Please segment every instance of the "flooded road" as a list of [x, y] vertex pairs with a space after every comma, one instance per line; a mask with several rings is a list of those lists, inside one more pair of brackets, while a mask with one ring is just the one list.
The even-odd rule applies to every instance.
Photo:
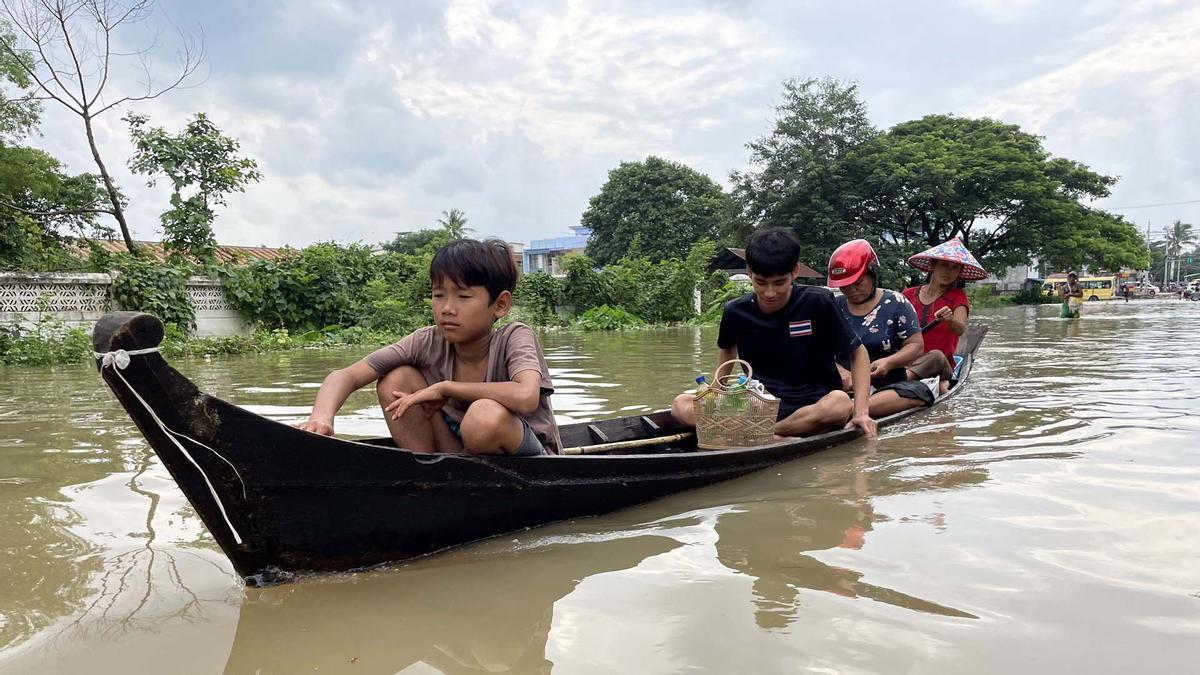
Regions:
[[[245, 588], [172, 481], [90, 367], [0, 370], [0, 672], [376, 673], [811, 672], [940, 672], [944, 673], [1181, 672], [1196, 669], [1200, 643], [1200, 302], [1087, 303], [1082, 321], [1061, 321], [1057, 306], [979, 310], [972, 320], [992, 325], [967, 389], [945, 405], [892, 427], [876, 443], [862, 440], [746, 477], [602, 517], [568, 522], [494, 539], [392, 569], [317, 578], [266, 589]], [[696, 375], [713, 367], [715, 330], [684, 328], [616, 334], [549, 333], [542, 338], [557, 390], [553, 403], [562, 423], [661, 408]], [[288, 423], [305, 417], [322, 376], [364, 353], [360, 351], [289, 353], [173, 362], [203, 390]], [[359, 392], [336, 421], [339, 435], [368, 436], [387, 434], [371, 393]]]

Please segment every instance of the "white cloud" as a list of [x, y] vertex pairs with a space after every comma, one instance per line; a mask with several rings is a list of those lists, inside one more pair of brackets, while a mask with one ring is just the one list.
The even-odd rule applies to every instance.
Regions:
[[426, 43], [399, 47], [394, 65], [396, 94], [415, 114], [460, 120], [476, 130], [474, 140], [480, 142], [494, 134], [523, 133], [553, 158], [577, 154], [643, 154], [668, 151], [679, 128], [712, 126], [704, 111], [716, 102], [737, 96], [756, 83], [751, 79], [754, 65], [771, 58], [782, 50], [769, 44], [762, 28], [712, 12], [665, 13], [647, 17], [619, 11], [599, 12], [589, 2], [569, 1], [561, 12], [527, 11], [510, 18], [498, 16], [484, 0], [457, 0], [446, 10], [447, 41], [440, 45]]
[[[745, 143], [768, 130], [781, 79], [829, 75], [861, 81], [864, 98], [885, 123], [948, 110], [997, 116], [1045, 135], [1050, 150], [1123, 176], [1114, 198], [1128, 204], [1200, 197], [1200, 123], [1199, 11], [1179, 2], [1098, 0], [1067, 9], [1039, 3], [887, 8], [761, 0], [751, 3], [637, 3], [632, 0], [564, 0], [417, 2], [296, 3], [164, 0], [179, 25], [204, 24], [212, 73], [202, 85], [138, 106], [154, 123], [177, 130], [193, 112], [204, 110], [259, 163], [266, 178], [220, 212], [215, 231], [222, 243], [303, 245], [320, 239], [379, 241], [397, 230], [429, 226], [443, 209], [463, 208], [478, 232], [523, 240], [557, 234], [575, 222], [616, 163], [655, 154], [686, 163], [718, 180], [746, 161]], [[104, 118], [99, 130], [102, 154], [131, 201], [130, 216], [137, 237], [154, 237], [167, 192], [147, 189], [123, 167], [131, 148], [119, 112]], [[72, 171], [94, 170], [77, 120], [50, 109], [38, 144], [69, 162]]]
[[[1155, 13], [1159, 2], [1130, 7], [1127, 15], [1113, 19], [1122, 26], [1118, 33], [1111, 22], [1099, 27], [1090, 38], [1101, 45], [1074, 62], [992, 95], [967, 111], [1017, 123], [1027, 130], [1045, 136], [1050, 151], [1087, 163], [1101, 172], [1121, 177], [1111, 196], [1097, 205], [1113, 208], [1200, 198], [1200, 165], [1195, 156], [1200, 137], [1200, 21], [1200, 6]], [[1135, 209], [1121, 212], [1137, 222], [1163, 224], [1175, 218], [1196, 221], [1200, 208], [1185, 206], [1160, 209]]]
[[[1118, 41], [1094, 51], [1078, 61], [995, 94], [968, 111], [972, 114], [985, 114], [1020, 123], [1036, 132], [1043, 132], [1059, 114], [1083, 111], [1078, 107], [1087, 94], [1108, 87], [1120, 86], [1121, 96], [1149, 100], [1158, 100], [1176, 86], [1196, 86], [1200, 81], [1200, 8], [1194, 8], [1127, 27]], [[1106, 108], [1089, 108], [1087, 115], [1101, 118], [1112, 113]]]

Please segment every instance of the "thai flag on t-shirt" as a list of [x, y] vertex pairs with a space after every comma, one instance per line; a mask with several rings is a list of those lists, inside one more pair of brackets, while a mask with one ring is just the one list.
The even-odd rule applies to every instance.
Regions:
[[812, 334], [811, 320], [799, 321], [789, 322], [788, 326], [789, 330], [789, 336], [792, 337], [808, 336]]

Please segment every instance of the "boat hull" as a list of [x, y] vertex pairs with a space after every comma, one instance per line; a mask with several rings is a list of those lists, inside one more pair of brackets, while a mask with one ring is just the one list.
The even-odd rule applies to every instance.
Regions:
[[[316, 435], [257, 415], [202, 392], [156, 352], [131, 357], [124, 370], [96, 359], [105, 379], [241, 576], [253, 584], [285, 581], [295, 573], [350, 570], [417, 557], [468, 542], [565, 519], [602, 514], [737, 477], [852, 440], [861, 434], [855, 428], [759, 448], [695, 452], [694, 441], [637, 451], [645, 454], [560, 455], [535, 457], [505, 457], [415, 453], [392, 446], [389, 439], [353, 441]], [[564, 447], [674, 434], [684, 430], [665, 413], [562, 426]], [[162, 323], [148, 314], [116, 313], [105, 316], [94, 329], [94, 347], [98, 353], [141, 350], [159, 345]], [[963, 341], [967, 358], [955, 394], [961, 387], [986, 327], [976, 327]], [[883, 421], [887, 425], [917, 411], [907, 411]]]

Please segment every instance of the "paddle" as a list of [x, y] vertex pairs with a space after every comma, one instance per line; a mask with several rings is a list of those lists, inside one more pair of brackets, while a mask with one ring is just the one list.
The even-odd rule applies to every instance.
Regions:
[[564, 448], [561, 454], [568, 455], [593, 454], [612, 450], [633, 448], [667, 444], [688, 439], [694, 435], [691, 431], [664, 436], [606, 443], [587, 446]]

